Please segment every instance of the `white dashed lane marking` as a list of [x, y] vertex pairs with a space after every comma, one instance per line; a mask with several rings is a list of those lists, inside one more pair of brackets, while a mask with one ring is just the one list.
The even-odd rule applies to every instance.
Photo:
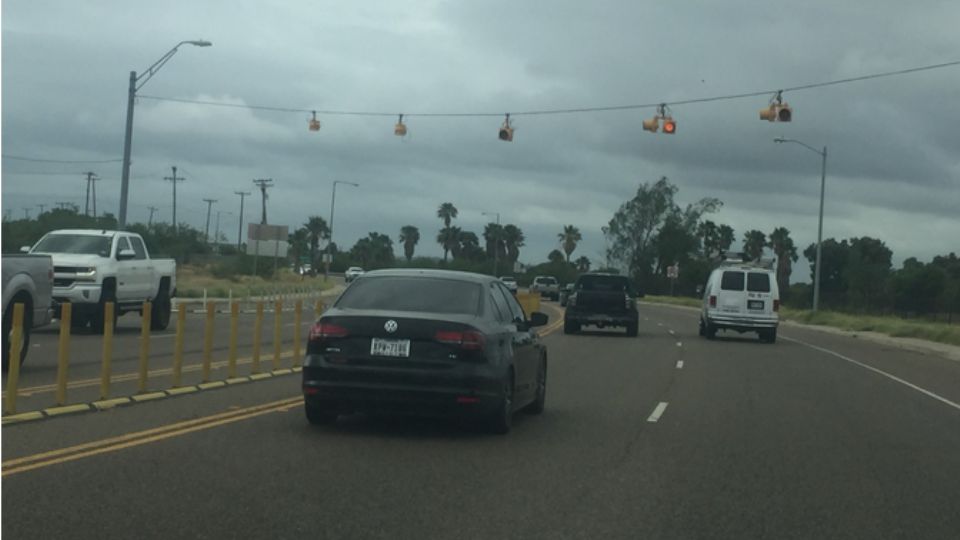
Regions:
[[651, 415], [648, 417], [647, 422], [652, 423], [656, 423], [660, 418], [668, 406], [668, 402], [660, 402], [655, 408]]
[[682, 346], [682, 342], [676, 342], [676, 346], [679, 347], [681, 347]]
[[684, 363], [684, 361], [682, 360], [678, 360], [676, 363], [676, 368], [679, 369], [683, 369]]

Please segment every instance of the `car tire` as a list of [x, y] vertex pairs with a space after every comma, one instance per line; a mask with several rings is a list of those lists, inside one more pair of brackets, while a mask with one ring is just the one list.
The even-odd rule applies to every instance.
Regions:
[[305, 415], [309, 423], [313, 425], [326, 425], [333, 424], [337, 418], [337, 414], [331, 413], [324, 410], [319, 406], [305, 403]]
[[172, 307], [170, 295], [169, 291], [161, 284], [161, 288], [152, 304], [150, 326], [152, 330], [159, 331], [166, 330], [170, 323]]
[[708, 321], [705, 324], [704, 333], [705, 337], [709, 340], [714, 340], [716, 337], [717, 328]]
[[698, 335], [704, 338], [706, 334], [705, 329], [704, 320], [703, 322], [702, 316], [699, 320], [698, 329]]
[[766, 330], [759, 332], [760, 341], [772, 344], [776, 342], [777, 334], [777, 329], [771, 330]]
[[580, 332], [580, 326], [578, 323], [570, 321], [564, 321], [564, 334], [574, 334]]
[[526, 412], [536, 415], [543, 414], [545, 407], [547, 373], [547, 366], [546, 359], [542, 358], [540, 364], [537, 375], [536, 388], [536, 393], [534, 401], [528, 406]]
[[114, 287], [105, 286], [101, 294], [100, 299], [90, 320], [91, 329], [96, 334], [103, 334], [105, 326], [105, 304], [109, 302], [114, 302], [114, 310], [113, 325], [115, 329], [119, 314], [119, 307], [116, 301], [116, 291]]
[[626, 335], [629, 337], [637, 337], [638, 333], [638, 321], [634, 321], [629, 323], [626, 329]]
[[503, 383], [502, 393], [497, 411], [492, 415], [489, 421], [489, 428], [492, 433], [503, 435], [509, 433], [512, 427], [513, 412], [514, 384], [514, 378], [512, 370], [508, 375]]
[[[6, 311], [3, 318], [2, 329], [3, 334], [2, 345], [3, 349], [2, 356], [2, 372], [7, 373], [10, 366], [10, 334], [12, 330], [13, 320], [13, 305], [11, 304]], [[22, 343], [20, 353], [19, 363], [22, 366], [29, 350], [32, 322], [30, 319], [30, 314], [25, 311], [24, 316]], [[29, 308], [29, 303], [24, 305]]]

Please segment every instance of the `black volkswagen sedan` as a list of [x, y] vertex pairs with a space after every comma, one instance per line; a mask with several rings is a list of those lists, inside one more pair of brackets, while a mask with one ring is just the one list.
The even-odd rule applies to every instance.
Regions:
[[350, 285], [331, 308], [322, 315], [311, 330], [302, 372], [306, 415], [311, 424], [332, 423], [338, 415], [352, 412], [467, 417], [486, 423], [493, 432], [508, 433], [514, 412], [524, 408], [534, 414], [544, 411], [548, 352], [532, 329], [547, 324], [547, 316], [539, 312], [527, 314], [499, 278], [454, 271], [408, 269], [372, 271]]

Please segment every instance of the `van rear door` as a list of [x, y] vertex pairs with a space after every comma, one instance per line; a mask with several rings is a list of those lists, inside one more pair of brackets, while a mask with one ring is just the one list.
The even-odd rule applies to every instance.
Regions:
[[724, 270], [721, 275], [720, 286], [716, 293], [717, 297], [717, 309], [722, 313], [747, 313], [747, 304], [744, 292], [745, 288], [745, 273], [741, 270], [729, 269], [731, 270]]
[[753, 315], [759, 315], [770, 316], [774, 315], [774, 297], [772, 293], [771, 274], [767, 272], [751, 272], [746, 272], [746, 282], [745, 313]]

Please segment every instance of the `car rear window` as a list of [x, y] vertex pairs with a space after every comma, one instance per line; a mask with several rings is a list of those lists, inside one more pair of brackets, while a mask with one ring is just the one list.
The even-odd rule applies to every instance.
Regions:
[[744, 273], [739, 271], [726, 271], [722, 273], [721, 285], [721, 289], [729, 291], [744, 291]]
[[770, 292], [770, 275], [766, 273], [754, 272], [747, 273], [747, 290], [753, 292]]
[[372, 277], [368, 276], [356, 281], [343, 294], [336, 305], [337, 308], [456, 314], [478, 314], [482, 289], [479, 283], [440, 278], [418, 277], [396, 277], [392, 276]]
[[557, 282], [555, 278], [550, 277], [546, 277], [544, 278], [537, 278], [537, 282], [541, 284], [552, 285], [556, 284]]
[[578, 281], [577, 288], [584, 291], [627, 291], [629, 288], [629, 282], [625, 277], [619, 276], [597, 276], [583, 275]]

